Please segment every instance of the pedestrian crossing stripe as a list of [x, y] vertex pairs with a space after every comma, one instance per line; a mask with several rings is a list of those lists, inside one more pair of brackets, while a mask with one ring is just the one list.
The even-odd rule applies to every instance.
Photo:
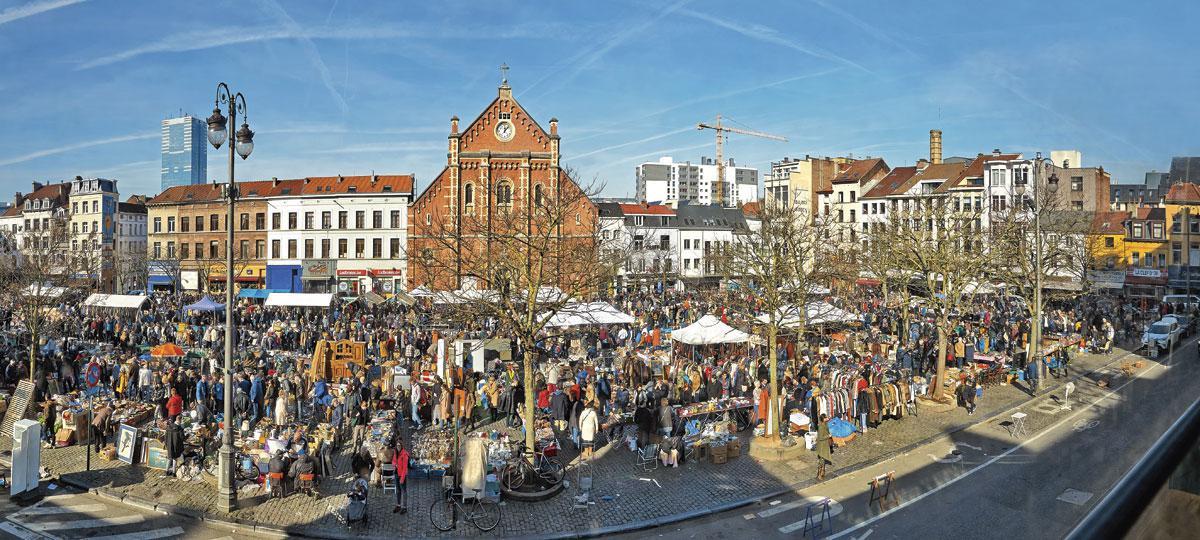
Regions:
[[89, 540], [153, 540], [177, 536], [184, 534], [184, 530], [180, 527], [173, 527], [169, 528], [158, 529], [147, 531], [142, 531], [104, 536], [90, 537]]
[[108, 507], [103, 504], [86, 504], [84, 505], [55, 507], [57, 506], [35, 506], [29, 507], [12, 514], [12, 516], [24, 516], [47, 515], [94, 512], [101, 511]]
[[20, 521], [21, 525], [35, 532], [51, 531], [69, 529], [98, 528], [141, 523], [146, 519], [138, 513], [134, 515], [64, 521], [54, 521], [34, 522]]
[[[803, 529], [805, 525], [805, 518], [801, 520], [779, 527], [778, 531], [783, 534], [788, 534]], [[819, 505], [826, 498], [809, 496], [800, 501], [796, 501], [794, 507], [806, 507], [812, 505]], [[833, 499], [829, 499], [829, 516], [831, 520], [844, 511], [844, 507]], [[812, 515], [813, 525], [818, 525], [823, 516], [820, 515], [820, 506], [814, 506]]]

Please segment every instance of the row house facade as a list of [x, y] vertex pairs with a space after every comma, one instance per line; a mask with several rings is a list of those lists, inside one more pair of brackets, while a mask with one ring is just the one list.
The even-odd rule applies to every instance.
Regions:
[[597, 202], [601, 241], [612, 249], [625, 254], [625, 262], [618, 268], [615, 285], [622, 290], [634, 289], [662, 291], [661, 287], [675, 287], [680, 275], [680, 233], [676, 209], [661, 204]]

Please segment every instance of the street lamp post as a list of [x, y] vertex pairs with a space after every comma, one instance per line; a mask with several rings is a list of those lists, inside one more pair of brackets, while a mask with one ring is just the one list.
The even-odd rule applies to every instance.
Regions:
[[[218, 489], [219, 503], [225, 512], [236, 510], [237, 500], [236, 488], [234, 484], [233, 411], [233, 382], [234, 320], [233, 307], [235, 206], [238, 193], [234, 178], [235, 164], [234, 151], [243, 159], [248, 158], [253, 148], [253, 134], [245, 120], [236, 134], [236, 139], [229, 144], [227, 197], [228, 201], [226, 260], [226, 284], [224, 372], [223, 419], [224, 426], [221, 446], [219, 452], [219, 477]], [[238, 112], [246, 117], [246, 102], [241, 92], [233, 93], [225, 82], [220, 82], [218, 86], [212, 115], [208, 119], [208, 141], [218, 150], [229, 136], [226, 129], [227, 119], [221, 114], [220, 105], [227, 105], [228, 123], [235, 126]]]
[[[1034, 267], [1035, 279], [1033, 295], [1034, 301], [1030, 351], [1032, 355], [1029, 361], [1036, 362], [1040, 360], [1043, 309], [1042, 294], [1044, 266], [1043, 257], [1043, 243], [1040, 219], [1040, 213], [1045, 207], [1039, 196], [1039, 177], [1044, 175], [1046, 164], [1039, 151], [1036, 160], [1032, 190], [1032, 199], [1028, 204], [1033, 213], [1034, 231], [1034, 249], [1035, 263]], [[1046, 180], [1047, 188], [1051, 194], [1057, 192], [1059, 179], [1054, 172]], [[1025, 189], [1024, 184], [1017, 184], [1017, 193], [1023, 198]], [[1035, 366], [1041, 376], [1041, 367], [1040, 363]]]

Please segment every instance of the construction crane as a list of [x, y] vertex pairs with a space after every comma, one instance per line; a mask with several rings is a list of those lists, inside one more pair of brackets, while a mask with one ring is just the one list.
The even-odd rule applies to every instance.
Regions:
[[725, 133], [729, 132], [786, 142], [786, 137], [756, 131], [741, 129], [723, 125], [721, 115], [717, 114], [715, 124], [697, 123], [697, 130], [712, 129], [716, 134], [717, 181], [714, 188], [715, 198], [718, 204], [724, 206], [725, 166], [723, 152]]

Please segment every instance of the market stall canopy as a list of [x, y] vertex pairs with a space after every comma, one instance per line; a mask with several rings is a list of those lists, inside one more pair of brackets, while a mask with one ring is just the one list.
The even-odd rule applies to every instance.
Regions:
[[622, 324], [633, 324], [637, 318], [622, 312], [607, 302], [571, 303], [553, 315], [546, 324], [547, 327], [565, 327], [595, 325]]
[[411, 306], [416, 302], [415, 298], [408, 293], [401, 290], [394, 293], [390, 300], [403, 304]]
[[173, 343], [167, 343], [156, 346], [151, 349], [151, 356], [156, 357], [177, 357], [184, 356], [185, 353], [181, 347]]
[[743, 343], [749, 340], [750, 335], [745, 332], [736, 329], [722, 322], [713, 315], [707, 315], [688, 326], [672, 331], [671, 336], [673, 340], [692, 345], [704, 345], [726, 343]]
[[25, 294], [28, 296], [34, 296], [54, 298], [62, 296], [67, 290], [65, 287], [53, 286], [46, 284], [40, 285], [35, 283], [28, 286], [25, 290]]
[[215, 312], [225, 310], [225, 305], [217, 302], [207, 295], [205, 295], [202, 299], [192, 304], [186, 305], [182, 308], [186, 311], [209, 312]]
[[970, 295], [996, 294], [999, 290], [1004, 288], [1004, 284], [996, 285], [986, 282], [969, 282], [963, 289], [963, 295]]
[[284, 292], [289, 292], [285, 290], [264, 289], [248, 288], [243, 288], [238, 293], [238, 298], [266, 299], [271, 293]]
[[434, 304], [463, 304], [471, 302], [487, 302], [499, 300], [499, 296], [496, 291], [483, 289], [461, 289], [453, 291], [441, 291], [433, 294]]
[[124, 295], [95, 293], [86, 298], [82, 305], [86, 307], [132, 309], [141, 308], [147, 300], [146, 295]]
[[408, 293], [411, 297], [417, 298], [428, 297], [434, 297], [434, 292], [427, 287], [422, 285], [415, 288]]
[[[803, 319], [798, 306], [786, 306], [780, 309], [777, 320], [780, 326], [787, 327], [797, 327], [802, 324], [809, 325], [816, 325], [834, 323], [845, 323], [856, 322], [860, 320], [859, 316], [825, 302], [809, 302], [804, 307]], [[770, 319], [764, 314], [757, 317], [759, 321], [766, 323]]]
[[386, 299], [380, 295], [372, 291], [366, 291], [357, 299], [368, 305], [374, 306], [386, 302]]
[[299, 307], [319, 307], [328, 308], [332, 303], [334, 294], [326, 293], [277, 293], [270, 293], [264, 303], [264, 306]]

